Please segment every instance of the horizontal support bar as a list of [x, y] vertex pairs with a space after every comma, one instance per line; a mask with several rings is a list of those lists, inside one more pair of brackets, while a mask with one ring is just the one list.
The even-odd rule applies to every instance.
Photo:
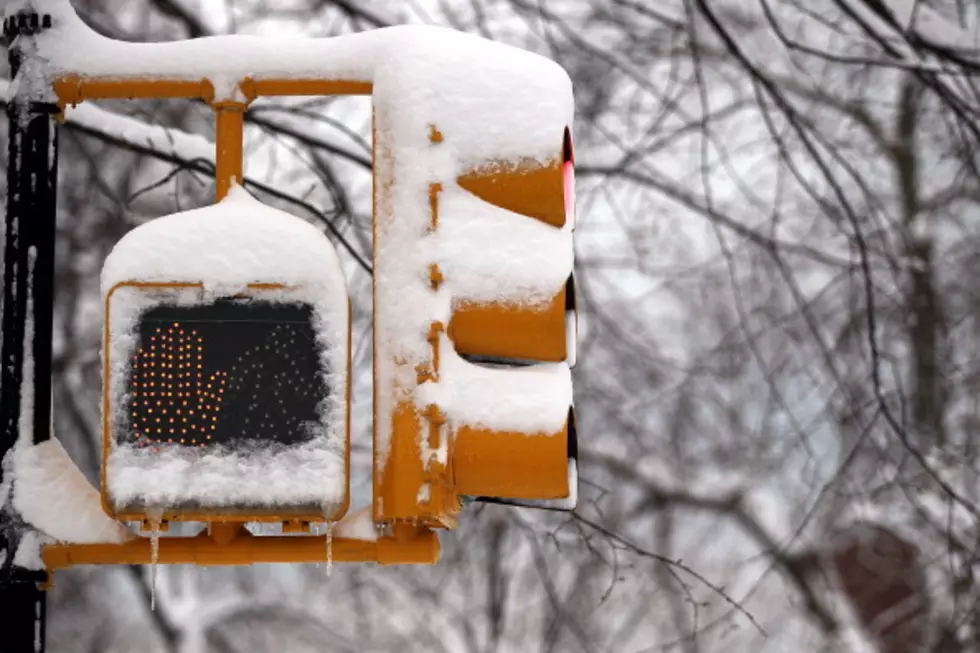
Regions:
[[[121, 544], [55, 544], [45, 546], [42, 551], [43, 561], [49, 572], [80, 565], [153, 564], [193, 564], [205, 566], [244, 565], [259, 563], [312, 563], [327, 562], [327, 536], [255, 536], [245, 531], [227, 542], [225, 533], [216, 539], [206, 533], [193, 537], [159, 537], [155, 562], [152, 553], [152, 544], [149, 538], [140, 537]], [[381, 537], [376, 542], [335, 537], [329, 545], [331, 561], [336, 562], [375, 562], [386, 565], [399, 564], [436, 564], [439, 553], [438, 537], [434, 531], [422, 530], [410, 538]]]
[[[76, 105], [86, 100], [123, 99], [135, 99], [198, 98], [210, 103], [217, 101], [237, 99], [216, 97], [212, 83], [206, 79], [190, 81], [185, 80], [142, 78], [103, 78], [72, 75], [56, 79], [52, 85], [61, 107]], [[239, 81], [238, 86], [247, 103], [259, 97], [274, 96], [316, 96], [371, 95], [373, 87], [372, 82], [361, 80], [303, 78], [292, 79], [284, 78], [255, 79], [247, 77]]]
[[249, 77], [241, 81], [240, 87], [246, 98], [250, 101], [258, 97], [285, 96], [330, 96], [371, 95], [373, 88], [372, 82], [359, 80], [325, 79], [310, 78], [292, 79], [254, 79]]
[[209, 103], [214, 100], [214, 87], [207, 79], [196, 81], [139, 78], [125, 79], [114, 78], [110, 79], [88, 78], [70, 76], [57, 79], [52, 84], [61, 106], [73, 106], [85, 100], [123, 99], [199, 98]]

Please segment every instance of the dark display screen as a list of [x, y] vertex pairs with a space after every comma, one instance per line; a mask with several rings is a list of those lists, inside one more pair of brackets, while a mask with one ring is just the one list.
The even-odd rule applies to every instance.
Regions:
[[118, 439], [152, 447], [169, 446], [204, 447], [215, 444], [269, 443], [296, 444], [312, 439], [321, 420], [318, 408], [328, 395], [320, 353], [312, 323], [312, 309], [306, 305], [233, 300], [220, 300], [210, 305], [181, 307], [160, 306], [144, 313], [137, 329], [138, 343], [131, 361], [129, 381], [129, 417]]

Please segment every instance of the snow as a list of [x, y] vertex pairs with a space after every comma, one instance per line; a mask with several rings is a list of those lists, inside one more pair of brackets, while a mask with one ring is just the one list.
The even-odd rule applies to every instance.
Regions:
[[[235, 186], [224, 200], [215, 205], [162, 217], [140, 226], [122, 238], [107, 258], [102, 271], [102, 293], [107, 294], [116, 284], [136, 280], [150, 282], [204, 282], [206, 294], [222, 295], [244, 290], [248, 284], [256, 282], [300, 285], [330, 294], [332, 303], [338, 306], [347, 302], [346, 283], [339, 267], [339, 260], [330, 241], [313, 226], [287, 213], [265, 206], [239, 186]], [[346, 335], [346, 309], [342, 316]]]
[[[136, 341], [134, 329], [142, 312], [162, 303], [173, 305], [199, 304], [244, 292], [250, 283], [281, 284], [286, 288], [257, 291], [269, 302], [301, 302], [311, 306], [327, 387], [332, 389], [321, 411], [321, 418], [313, 438], [304, 445], [247, 452], [211, 446], [207, 453], [167, 446], [156, 452], [110, 438], [111, 450], [105, 462], [107, 491], [113, 506], [156, 508], [187, 502], [213, 507], [298, 504], [321, 506], [328, 517], [345, 503], [347, 492], [346, 466], [348, 355], [349, 303], [345, 280], [337, 254], [329, 240], [313, 226], [289, 214], [267, 207], [236, 186], [216, 205], [159, 218], [138, 227], [121, 239], [108, 257], [102, 270], [102, 296], [110, 296], [108, 362], [111, 397], [126, 395], [130, 360]], [[134, 286], [116, 286], [128, 282], [201, 283], [203, 288], [145, 290]], [[115, 423], [116, 407], [111, 408], [110, 423]]]
[[[34, 334], [33, 318], [34, 314], [33, 298], [29, 291], [26, 304], [27, 316], [23, 343], [24, 353], [23, 373], [20, 390], [21, 409], [18, 440], [3, 460], [3, 482], [0, 486], [0, 499], [4, 505], [9, 501], [13, 509], [32, 530], [24, 532], [17, 548], [13, 562], [22, 568], [41, 569], [43, 565], [40, 555], [42, 546], [52, 540], [71, 543], [122, 542], [128, 537], [123, 525], [108, 518], [102, 510], [99, 495], [72, 461], [59, 441], [52, 437], [40, 443], [34, 444], [34, 368], [32, 350]], [[33, 275], [37, 251], [33, 246], [28, 249], [28, 276]], [[29, 277], [28, 288], [33, 288]]]
[[209, 447], [206, 453], [186, 447], [162, 448], [157, 453], [147, 448], [117, 444], [107, 464], [108, 493], [117, 507], [139, 505], [164, 507], [191, 503], [204, 499], [209, 507], [308, 505], [322, 506], [325, 515], [335, 512], [345, 493], [345, 474], [344, 451], [327, 437], [319, 437], [304, 445], [244, 452], [239, 447], [233, 450]]
[[170, 154], [189, 161], [198, 160], [213, 162], [215, 155], [215, 145], [203, 136], [157, 125], [150, 125], [137, 119], [105, 110], [93, 104], [83, 104], [76, 107], [67, 107], [65, 113], [65, 118], [68, 122], [100, 132], [128, 144]]
[[[8, 92], [11, 96], [20, 95], [35, 101], [50, 102], [55, 102], [57, 99], [49, 79], [48, 70], [45, 64], [43, 56], [38, 54], [36, 41], [27, 38], [18, 44], [21, 56], [21, 65], [17, 77], [10, 85]], [[29, 112], [21, 112], [21, 120], [28, 120]]]
[[[474, 109], [477, 116], [490, 117], [482, 103], [482, 94], [467, 91], [495, 85], [512, 72], [519, 72], [522, 79], [546, 84], [508, 85], [509, 98], [518, 104], [486, 126], [511, 142], [512, 147], [522, 148], [508, 127], [516, 119], [536, 120], [528, 106], [540, 106], [540, 95], [558, 103], [571, 93], [566, 80], [554, 72], [562, 70], [551, 61], [524, 51], [450, 29], [419, 25], [403, 25], [325, 39], [246, 36], [242, 35], [209, 37], [171, 43], [129, 43], [106, 38], [87, 27], [71, 8], [69, 0], [33, 0], [38, 11], [56, 16], [53, 28], [36, 37], [38, 53], [47, 60], [50, 75], [112, 78], [141, 77], [196, 81], [207, 78], [216, 87], [216, 99], [235, 99], [235, 83], [245, 78], [333, 79], [374, 83], [376, 100], [383, 96], [411, 107], [437, 110], [428, 119], [444, 119], [451, 112], [437, 109], [446, 89], [453, 89], [462, 110]], [[470, 140], [479, 140], [479, 134], [473, 134]]]
[[425, 254], [438, 262], [446, 282], [448, 293], [455, 300], [467, 300], [483, 302], [517, 302], [527, 305], [548, 302], [560, 292], [572, 271], [573, 255], [571, 228], [557, 229], [552, 226], [485, 203], [459, 187], [445, 190], [440, 199], [440, 212], [448, 217], [440, 222], [436, 240], [422, 242], [431, 245], [432, 251]]
[[29, 530], [22, 533], [21, 538], [17, 545], [13, 560], [13, 565], [22, 569], [37, 570], [41, 570], [45, 568], [41, 553], [43, 546], [54, 541], [37, 531]]
[[335, 524], [332, 531], [334, 536], [340, 538], [368, 541], [376, 541], [378, 536], [377, 529], [373, 517], [372, 506], [367, 506], [351, 511]]
[[91, 485], [69, 457], [59, 440], [52, 438], [39, 444], [28, 446], [18, 446], [13, 453], [13, 507], [29, 525], [57, 541], [75, 543], [123, 542], [130, 536], [122, 524], [111, 519], [103, 512], [98, 491]]
[[[20, 396], [20, 410], [18, 426], [18, 439], [14, 449], [23, 449], [33, 444], [35, 438], [34, 429], [34, 418], [35, 398], [33, 346], [34, 340], [34, 319], [33, 276], [37, 255], [37, 248], [31, 244], [28, 249], [28, 276], [26, 285], [27, 291], [25, 306], [25, 321], [23, 341]], [[11, 282], [16, 284], [16, 278]]]
[[447, 336], [443, 335], [440, 381], [422, 383], [416, 395], [416, 405], [421, 409], [430, 404], [437, 404], [445, 415], [449, 424], [459, 426], [466, 425], [500, 431], [522, 431], [530, 434], [551, 435], [561, 432], [567, 420], [572, 400], [572, 388], [569, 366], [564, 363], [544, 364], [513, 368], [498, 368], [469, 363], [454, 352]]
[[3, 459], [3, 481], [0, 485], [0, 505], [10, 504], [14, 510], [31, 529], [23, 533], [13, 560], [14, 565], [30, 569], [44, 568], [40, 555], [42, 545], [54, 540], [72, 543], [119, 542], [126, 538], [126, 532], [122, 525], [108, 518], [102, 510], [99, 495], [74, 464], [58, 440], [52, 437], [35, 445], [34, 421], [35, 413], [33, 343], [35, 337], [34, 322], [33, 274], [37, 256], [36, 248], [32, 246], [27, 250], [28, 268], [26, 314], [23, 341], [23, 360], [20, 393], [20, 410], [17, 441]]

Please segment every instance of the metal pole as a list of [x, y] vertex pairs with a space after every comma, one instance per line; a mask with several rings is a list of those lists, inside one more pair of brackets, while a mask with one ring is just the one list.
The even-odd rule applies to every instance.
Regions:
[[[3, 258], [2, 343], [0, 347], [0, 453], [5, 463], [0, 470], [0, 482], [10, 470], [9, 453], [17, 446], [31, 446], [50, 438], [53, 310], [57, 168], [57, 136], [55, 120], [58, 111], [34, 53], [34, 35], [51, 26], [51, 16], [27, 11], [9, 17], [4, 23], [4, 34], [10, 46], [9, 59], [17, 90], [7, 105], [9, 136], [7, 190]], [[45, 631], [45, 591], [40, 587], [46, 574], [13, 565], [16, 547], [27, 526], [12, 512], [8, 495], [6, 504], [0, 507], [0, 604], [5, 612], [0, 633], [0, 653], [43, 652]]]

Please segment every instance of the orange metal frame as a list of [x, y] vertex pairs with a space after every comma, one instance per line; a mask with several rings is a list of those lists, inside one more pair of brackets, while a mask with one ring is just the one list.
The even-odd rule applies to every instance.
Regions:
[[42, 559], [49, 572], [78, 565], [129, 564], [151, 564], [246, 565], [256, 563], [302, 563], [331, 562], [377, 562], [381, 564], [434, 564], [438, 561], [439, 543], [435, 532], [403, 523], [394, 525], [392, 532], [373, 541], [334, 537], [328, 543], [327, 536], [254, 536], [245, 529], [243, 524], [213, 524], [208, 531], [194, 537], [160, 537], [155, 556], [150, 538], [138, 537], [122, 544], [53, 544], [43, 547]]
[[297, 79], [254, 79], [248, 76], [237, 84], [245, 101], [216, 99], [213, 85], [207, 79], [191, 80], [141, 78], [97, 78], [68, 75], [55, 80], [52, 85], [60, 107], [73, 106], [85, 100], [112, 99], [158, 99], [177, 98], [200, 99], [210, 104], [216, 113], [216, 199], [221, 200], [234, 182], [242, 180], [243, 115], [251, 102], [262, 96], [299, 96], [370, 95], [373, 87], [372, 82], [364, 80], [318, 79], [305, 78]]
[[[209, 512], [198, 514], [164, 514], [152, 527], [166, 531], [166, 520], [208, 521], [208, 530], [197, 537], [161, 537], [155, 555], [150, 540], [138, 537], [121, 544], [51, 544], [43, 547], [42, 558], [49, 571], [76, 565], [111, 564], [178, 564], [233, 565], [282, 562], [297, 563], [327, 561], [328, 553], [335, 562], [378, 562], [382, 564], [433, 564], [438, 560], [439, 544], [436, 534], [424, 526], [403, 522], [389, 524], [389, 533], [373, 541], [338, 538], [305, 535], [253, 536], [244, 527], [244, 521], [283, 522], [283, 532], [301, 533], [309, 530], [310, 522], [323, 521], [324, 515], [217, 514]], [[246, 101], [216, 101], [213, 85], [206, 80], [193, 81], [166, 79], [102, 79], [69, 75], [55, 80], [53, 86], [61, 110], [85, 100], [122, 99], [200, 98], [212, 105], [217, 118], [216, 179], [216, 200], [222, 199], [234, 183], [242, 181], [243, 115], [250, 102], [261, 96], [312, 95], [362, 95], [372, 93], [372, 83], [363, 80], [297, 79], [243, 79], [238, 86]], [[150, 526], [148, 514], [115, 515], [105, 493], [105, 462], [110, 433], [108, 392], [103, 392], [103, 435], [102, 502], [106, 513], [122, 520], [137, 519]], [[134, 281], [118, 284], [106, 296], [105, 317], [108, 326], [110, 297], [120, 287], [201, 287], [193, 283], [148, 283]], [[250, 284], [250, 290], [282, 288], [279, 284]], [[346, 469], [349, 478], [349, 419]], [[107, 364], [104, 368], [103, 384], [108, 388]], [[106, 332], [104, 346], [108, 358], [108, 336]], [[347, 397], [349, 411], [350, 387], [348, 379]], [[347, 501], [338, 513], [347, 511]]]
[[[556, 498], [568, 491], [565, 470], [567, 439], [563, 434], [494, 433], [462, 427], [451, 438], [438, 405], [419, 412], [411, 402], [399, 404], [393, 417], [391, 447], [383, 475], [377, 464], [377, 423], [374, 430], [374, 519], [387, 522], [391, 533], [375, 542], [333, 539], [333, 559], [339, 562], [376, 561], [385, 564], [436, 563], [439, 542], [431, 527], [453, 527], [460, 507], [459, 492], [505, 496], [518, 491], [523, 498]], [[216, 99], [213, 85], [206, 80], [89, 78], [71, 75], [56, 80], [53, 85], [61, 108], [91, 99], [199, 98], [212, 105], [217, 117], [216, 199], [222, 199], [234, 183], [241, 181], [244, 114], [251, 102], [261, 96], [370, 95], [371, 81], [327, 79], [242, 79], [238, 86], [242, 100]], [[523, 310], [503, 305], [457, 306], [450, 324], [432, 323], [429, 338], [432, 349], [430, 364], [416, 370], [420, 380], [438, 379], [440, 338], [447, 329], [458, 350], [485, 350], [489, 355], [522, 356], [539, 360], [561, 360], [565, 357], [564, 306], [560, 296], [540, 307]], [[255, 562], [318, 562], [326, 559], [325, 536], [251, 536], [240, 521], [284, 521], [284, 531], [301, 532], [308, 528], [306, 516], [237, 515], [194, 515], [164, 515], [168, 518], [210, 522], [209, 533], [193, 538], [160, 538], [157, 561], [161, 563], [248, 564]], [[564, 205], [549, 198], [563, 197], [561, 155], [544, 166], [531, 161], [489, 166], [460, 177], [456, 183], [488, 202], [558, 227], [565, 223]], [[151, 562], [151, 545], [145, 537], [122, 544], [58, 544], [45, 546], [42, 556], [49, 570], [82, 564], [131, 564]], [[420, 460], [423, 437], [435, 449], [443, 436], [448, 438], [448, 464]], [[429, 187], [433, 229], [438, 226], [439, 183]], [[374, 164], [373, 235], [377, 238], [378, 172]], [[432, 289], [438, 289], [443, 280], [437, 265], [429, 270]], [[432, 125], [429, 139], [434, 147], [443, 141], [443, 135]], [[531, 343], [509, 336], [520, 332], [539, 334]], [[427, 499], [419, 492], [428, 483]], [[145, 520], [147, 515], [122, 515]], [[105, 403], [103, 420], [110, 413]]]

